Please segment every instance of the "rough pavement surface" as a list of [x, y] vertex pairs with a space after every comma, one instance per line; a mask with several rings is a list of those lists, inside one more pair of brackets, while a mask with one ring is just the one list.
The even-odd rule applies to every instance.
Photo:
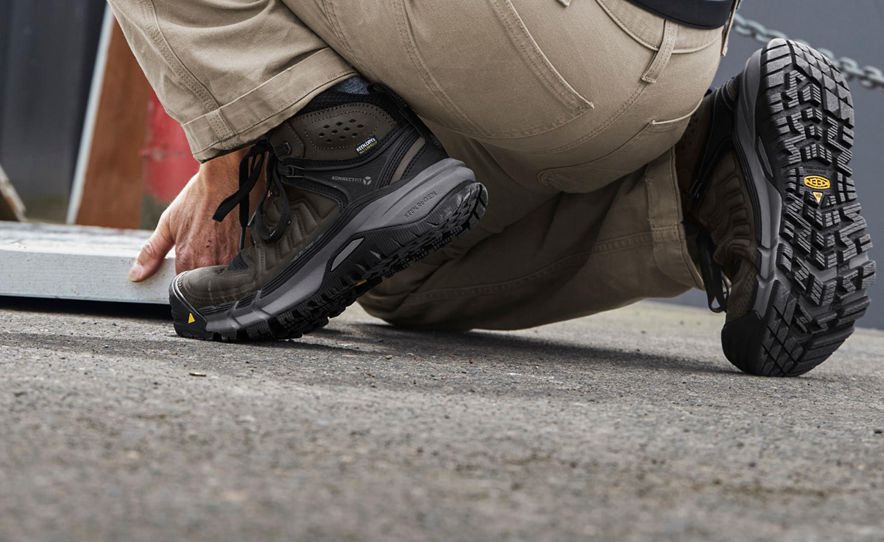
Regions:
[[250, 346], [194, 342], [175, 337], [168, 322], [0, 308], [0, 540], [445, 540], [883, 540], [884, 528], [884, 332], [860, 331], [829, 361], [805, 377], [789, 380], [753, 378], [736, 373], [722, 356], [717, 342], [721, 318], [695, 309], [645, 303], [608, 314], [518, 333], [416, 334], [385, 327], [354, 308], [319, 333], [301, 341]]

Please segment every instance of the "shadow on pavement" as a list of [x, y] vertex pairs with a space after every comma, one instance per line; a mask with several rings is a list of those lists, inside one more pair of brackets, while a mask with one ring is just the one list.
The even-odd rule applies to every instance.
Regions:
[[[356, 323], [349, 325], [356, 333], [335, 329], [323, 328], [313, 333], [310, 337], [325, 339], [321, 342], [305, 342], [296, 340], [272, 343], [261, 343], [257, 346], [265, 348], [322, 351], [377, 358], [379, 347], [387, 354], [402, 356], [413, 355], [420, 359], [448, 360], [452, 363], [506, 362], [511, 365], [533, 366], [542, 363], [585, 365], [598, 364], [612, 364], [627, 367], [702, 373], [736, 375], [738, 371], [702, 360], [651, 352], [621, 350], [580, 344], [566, 340], [510, 334], [492, 331], [473, 331], [460, 333], [406, 330], [384, 324]], [[653, 349], [653, 339], [649, 337], [645, 346]], [[361, 348], [353, 348], [351, 344], [358, 344]]]
[[166, 305], [128, 303], [113, 303], [93, 301], [80, 301], [56, 299], [44, 299], [0, 296], [0, 310], [11, 310], [25, 312], [37, 312], [59, 314], [82, 314], [156, 320], [171, 320], [170, 307]]
[[[690, 357], [690, 351], [681, 356], [656, 351], [653, 336], [645, 337], [641, 344], [631, 350], [592, 346], [592, 337], [586, 337], [586, 342], [541, 334], [535, 337], [492, 331], [449, 332], [408, 330], [380, 323], [348, 322], [345, 327], [320, 329], [301, 340], [229, 345], [241, 354], [249, 349], [281, 349], [320, 352], [361, 357], [376, 358], [380, 355], [413, 356], [418, 360], [432, 359], [436, 363], [506, 364], [512, 366], [534, 366], [540, 364], [560, 364], [582, 366], [611, 364], [624, 367], [697, 373], [734, 375], [739, 373], [721, 364]], [[171, 321], [168, 306], [4, 297], [0, 296], [0, 310], [46, 313], [121, 317], [146, 320]], [[112, 335], [89, 337], [58, 336], [54, 340], [46, 335], [35, 335], [32, 339], [52, 343], [56, 349], [94, 348], [98, 343], [113, 350], [139, 349], [143, 352], [168, 348], [168, 343], [160, 345], [153, 339], [139, 339], [132, 337], [116, 337]], [[8, 331], [2, 334], [20, 341], [28, 339], [29, 333]], [[205, 343], [206, 348], [211, 344], [219, 347], [222, 343]], [[170, 326], [168, 335], [175, 336]]]
[[[534, 366], [539, 362], [583, 365], [609, 363], [626, 367], [678, 370], [696, 373], [734, 374], [734, 372], [704, 361], [666, 354], [642, 351], [635, 349], [631, 351], [592, 346], [590, 337], [586, 337], [586, 345], [566, 340], [541, 336], [533, 337], [496, 331], [474, 331], [459, 333], [406, 330], [383, 324], [357, 324], [370, 337], [406, 341], [421, 347], [420, 355], [451, 356], [479, 361], [489, 358], [506, 358], [508, 362]], [[648, 337], [642, 346], [646, 349], [653, 349], [653, 338]]]

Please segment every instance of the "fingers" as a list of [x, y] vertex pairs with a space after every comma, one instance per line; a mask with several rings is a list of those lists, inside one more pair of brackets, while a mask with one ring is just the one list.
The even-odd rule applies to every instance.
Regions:
[[154, 275], [162, 264], [166, 255], [174, 246], [174, 242], [169, 227], [169, 222], [166, 214], [164, 213], [159, 222], [154, 232], [142, 248], [137, 257], [135, 262], [129, 271], [128, 277], [131, 282], [140, 282]]
[[154, 275], [162, 264], [167, 254], [174, 246], [176, 250], [176, 273], [228, 262], [236, 252], [239, 226], [234, 215], [219, 224], [209, 219], [213, 211], [229, 192], [226, 181], [237, 183], [238, 165], [217, 159], [201, 165], [200, 170], [187, 184], [162, 215], [156, 229], [139, 254], [129, 273], [129, 279], [135, 282], [142, 281]]

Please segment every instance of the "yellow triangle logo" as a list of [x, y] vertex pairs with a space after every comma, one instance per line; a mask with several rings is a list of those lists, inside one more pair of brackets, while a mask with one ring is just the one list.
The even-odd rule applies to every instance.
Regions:
[[823, 193], [819, 192], [812, 192], [812, 193], [818, 204], [820, 203], [823, 197]]
[[186, 323], [191, 324], [192, 324], [196, 322], [196, 320], [193, 314], [191, 313], [189, 313], [188, 322]]

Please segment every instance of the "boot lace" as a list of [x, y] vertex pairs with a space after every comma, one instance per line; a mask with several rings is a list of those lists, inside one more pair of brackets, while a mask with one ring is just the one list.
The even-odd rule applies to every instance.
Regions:
[[[280, 238], [291, 223], [291, 211], [286, 201], [281, 206], [281, 216], [272, 227], [267, 225], [266, 212], [264, 206], [275, 198], [285, 196], [284, 187], [278, 173], [278, 161], [272, 150], [270, 143], [265, 139], [256, 143], [243, 158], [240, 163], [238, 190], [223, 200], [213, 215], [215, 221], [222, 222], [234, 208], [239, 207], [239, 221], [242, 229], [240, 243], [240, 249], [245, 248], [247, 239], [247, 231], [252, 224], [259, 238], [265, 242], [273, 242]], [[250, 194], [260, 179], [262, 170], [266, 173], [267, 189], [256, 210], [254, 216], [251, 216], [250, 203]]]
[[712, 312], [719, 313], [726, 311], [728, 298], [730, 294], [730, 283], [721, 266], [714, 260], [715, 246], [710, 234], [705, 229], [699, 229], [696, 241], [701, 274], [707, 296], [707, 305]]

